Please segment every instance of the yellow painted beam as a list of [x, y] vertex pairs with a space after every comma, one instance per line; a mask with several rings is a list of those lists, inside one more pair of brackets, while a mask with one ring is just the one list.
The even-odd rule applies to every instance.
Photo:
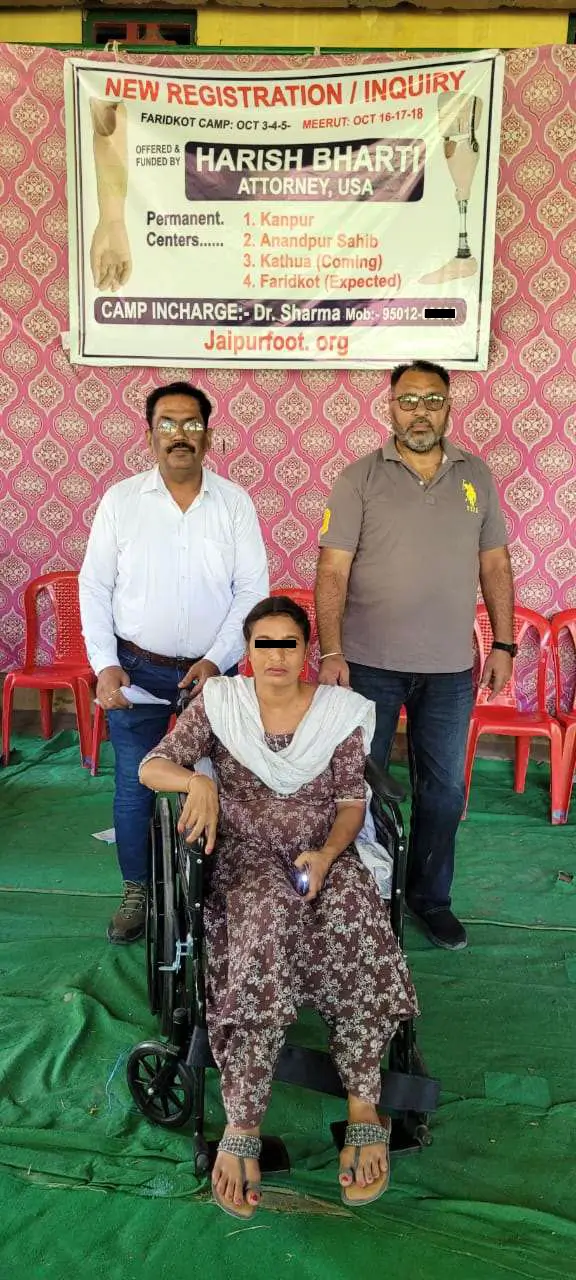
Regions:
[[372, 9], [325, 11], [262, 10], [224, 9], [214, 7], [197, 9], [197, 41], [200, 46], [328, 47], [400, 49], [421, 48], [447, 49], [488, 48], [516, 48], [567, 43], [568, 14], [541, 11], [465, 13], [386, 12]]
[[[383, 11], [373, 9], [333, 10], [247, 9], [201, 8], [197, 10], [198, 46], [251, 46], [277, 48], [302, 47], [329, 47], [398, 49], [421, 48], [514, 48], [566, 43], [568, 29], [568, 13], [537, 11], [500, 11], [479, 13]], [[82, 42], [81, 12], [77, 9], [0, 9], [0, 42], [74, 45]]]
[[82, 43], [82, 11], [66, 10], [40, 10], [17, 8], [19, 9], [0, 9], [0, 43], [39, 44], [43, 45], [60, 44], [67, 46]]

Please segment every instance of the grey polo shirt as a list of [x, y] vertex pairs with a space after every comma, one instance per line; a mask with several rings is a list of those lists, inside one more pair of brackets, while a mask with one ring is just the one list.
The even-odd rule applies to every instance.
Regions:
[[479, 552], [507, 545], [506, 526], [491, 473], [483, 460], [445, 440], [443, 463], [428, 487], [401, 458], [391, 438], [385, 446], [345, 468], [333, 487], [320, 534], [320, 546], [354, 553], [343, 625], [343, 646], [347, 660], [380, 668], [413, 673], [443, 673], [467, 670], [473, 663], [473, 629], [479, 574]]

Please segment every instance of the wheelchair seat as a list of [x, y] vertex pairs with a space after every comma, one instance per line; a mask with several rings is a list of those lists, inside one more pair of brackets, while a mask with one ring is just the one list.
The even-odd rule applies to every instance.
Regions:
[[[146, 966], [150, 1012], [158, 1014], [165, 1041], [145, 1041], [133, 1047], [127, 1062], [127, 1084], [138, 1107], [150, 1122], [166, 1127], [182, 1127], [192, 1118], [196, 1173], [205, 1174], [212, 1165], [218, 1142], [208, 1142], [204, 1132], [205, 1071], [216, 1067], [209, 1044], [206, 1022], [203, 911], [207, 869], [201, 840], [190, 846], [176, 828], [182, 802], [178, 796], [174, 811], [165, 796], [158, 800], [150, 832], [150, 881], [146, 921]], [[383, 1069], [380, 1107], [393, 1114], [391, 1152], [418, 1150], [432, 1141], [427, 1120], [438, 1104], [440, 1083], [429, 1076], [417, 1046], [412, 1018], [400, 1024], [389, 1047], [387, 1067]], [[372, 758], [367, 760], [365, 777], [372, 792], [371, 806], [377, 838], [393, 859], [390, 922], [398, 944], [402, 949], [407, 858], [407, 846], [399, 803], [405, 796], [403, 788]], [[329, 1053], [285, 1042], [273, 1079], [342, 1098], [346, 1095]], [[290, 1168], [285, 1144], [262, 1134], [262, 1172]], [[331, 1126], [336, 1146], [342, 1147], [345, 1125], [345, 1120]]]

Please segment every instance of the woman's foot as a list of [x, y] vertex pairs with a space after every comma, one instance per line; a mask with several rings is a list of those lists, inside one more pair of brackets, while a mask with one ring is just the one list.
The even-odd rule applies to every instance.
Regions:
[[[360, 1099], [348, 1097], [348, 1123], [346, 1136], [350, 1145], [344, 1145], [341, 1151], [339, 1181], [342, 1188], [342, 1198], [346, 1204], [358, 1204], [369, 1203], [378, 1198], [387, 1189], [389, 1177], [389, 1157], [388, 1146], [390, 1130], [390, 1117], [380, 1117], [375, 1106]], [[381, 1132], [382, 1138], [377, 1140]]]
[[235, 1216], [251, 1219], [260, 1201], [260, 1169], [258, 1160], [261, 1145], [258, 1128], [242, 1129], [231, 1126], [227, 1126], [219, 1147], [212, 1174], [212, 1185], [214, 1197], [221, 1208]]

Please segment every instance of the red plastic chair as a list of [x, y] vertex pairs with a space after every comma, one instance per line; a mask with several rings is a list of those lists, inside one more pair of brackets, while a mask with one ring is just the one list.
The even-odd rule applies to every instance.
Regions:
[[90, 772], [92, 777], [96, 776], [98, 771], [101, 743], [108, 737], [105, 713], [101, 706], [95, 702], [94, 707], [94, 714], [92, 726], [92, 733], [90, 755]]
[[[514, 613], [514, 641], [520, 646], [529, 629], [536, 631], [539, 639], [539, 651], [537, 675], [537, 710], [533, 712], [522, 711], [519, 707], [514, 677], [492, 703], [487, 702], [489, 690], [479, 689], [469, 731], [465, 769], [467, 806], [474, 760], [479, 736], [484, 733], [515, 737], [515, 758], [514, 791], [524, 793], [531, 739], [535, 737], [547, 737], [550, 743], [551, 801], [551, 822], [556, 825], [566, 822], [567, 815], [562, 789], [562, 731], [556, 719], [546, 711], [546, 674], [551, 642], [550, 623], [537, 612], [518, 606]], [[477, 609], [474, 630], [481, 670], [492, 645], [492, 630], [486, 607], [480, 604]]]
[[576, 608], [557, 613], [550, 620], [552, 639], [552, 653], [554, 665], [556, 686], [556, 717], [563, 729], [562, 778], [562, 806], [567, 818], [569, 812], [576, 762], [576, 689], [572, 709], [568, 711], [561, 710], [561, 670], [559, 642], [561, 633], [566, 629], [569, 633], [576, 652]]
[[[44, 738], [51, 738], [53, 730], [52, 705], [54, 689], [70, 688], [74, 696], [79, 733], [82, 764], [88, 763], [91, 738], [91, 692], [95, 684], [95, 676], [89, 663], [82, 635], [79, 604], [78, 575], [76, 571], [58, 571], [43, 575], [29, 583], [24, 594], [24, 605], [26, 628], [25, 658], [23, 667], [7, 674], [4, 685], [2, 721], [3, 761], [7, 765], [10, 752], [10, 737], [14, 690], [18, 687], [39, 689], [40, 695], [41, 730]], [[36, 661], [39, 638], [38, 611], [38, 596], [45, 591], [52, 606], [56, 627], [53, 661], [48, 665], [38, 665]]]

